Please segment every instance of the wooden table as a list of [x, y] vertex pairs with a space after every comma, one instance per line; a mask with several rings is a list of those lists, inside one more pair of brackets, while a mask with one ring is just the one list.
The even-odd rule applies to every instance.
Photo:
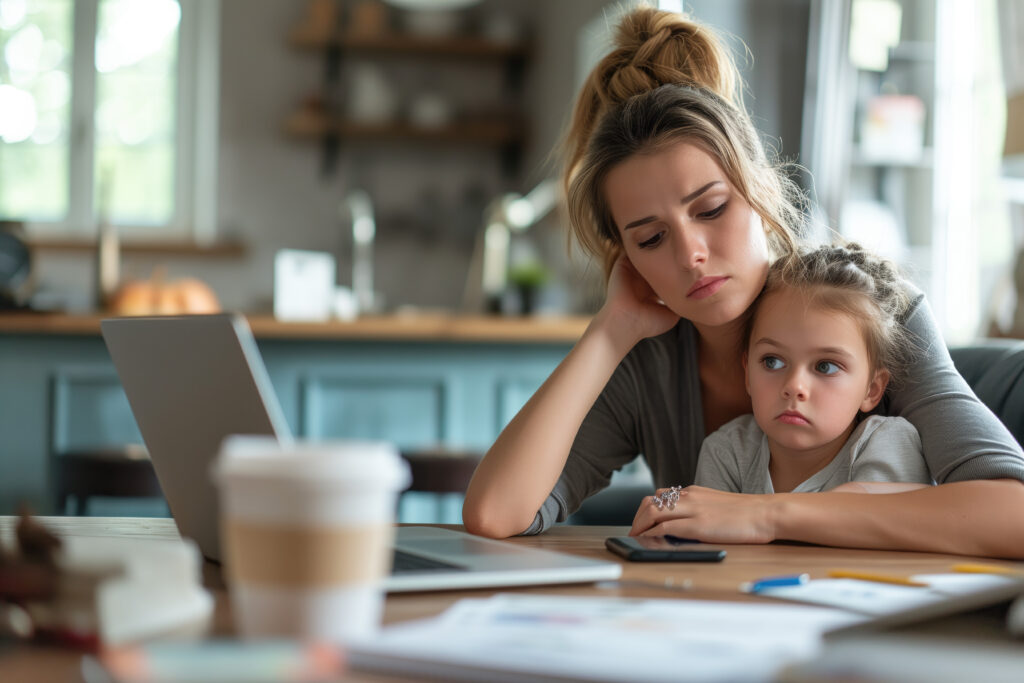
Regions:
[[[807, 572], [813, 578], [824, 577], [830, 569], [838, 568], [897, 574], [948, 572], [953, 564], [971, 560], [961, 556], [830, 548], [798, 544], [774, 544], [747, 546], [725, 546], [729, 553], [723, 563], [697, 564], [663, 563], [625, 563], [620, 581], [589, 584], [520, 588], [515, 591], [536, 594], [662, 598], [681, 598], [736, 601], [765, 601], [769, 599], [738, 592], [740, 583], [771, 575]], [[0, 681], [77, 681], [80, 655], [50, 648], [19, 646], [0, 651]], [[171, 519], [127, 518], [47, 517], [39, 519], [59, 536], [179, 538]], [[1020, 653], [1020, 671], [1024, 672], [1024, 642], [1013, 643], [1002, 627], [1000, 611], [984, 610], [912, 629], [914, 634], [935, 634], [935, 638], [982, 638], [987, 645], [1005, 644]], [[541, 536], [513, 538], [508, 542], [604, 559], [614, 558], [603, 546], [604, 537], [627, 534], [627, 527], [607, 527], [557, 526]], [[461, 598], [487, 596], [496, 591], [489, 589], [398, 594], [387, 598], [384, 621], [390, 623], [439, 614]], [[203, 581], [216, 597], [213, 634], [221, 637], [233, 633], [229, 602], [218, 566], [206, 562]], [[16, 521], [15, 517], [0, 517], [0, 538], [9, 543]], [[1024, 565], [974, 557], [979, 561], [1024, 570]], [[692, 584], [688, 590], [679, 588], [687, 580]], [[977, 681], [987, 677], [979, 670]]]

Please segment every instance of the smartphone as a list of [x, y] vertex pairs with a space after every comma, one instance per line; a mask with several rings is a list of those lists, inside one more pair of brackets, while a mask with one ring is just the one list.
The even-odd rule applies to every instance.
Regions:
[[604, 543], [608, 549], [630, 561], [645, 562], [720, 562], [726, 557], [726, 550], [710, 547], [693, 540], [670, 536], [633, 536], [628, 537], [608, 537]]

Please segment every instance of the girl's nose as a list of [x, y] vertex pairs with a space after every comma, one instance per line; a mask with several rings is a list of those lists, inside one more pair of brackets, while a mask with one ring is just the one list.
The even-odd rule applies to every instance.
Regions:
[[782, 389], [782, 396], [787, 399], [794, 398], [798, 400], [806, 400], [807, 394], [806, 383], [802, 373], [798, 371], [794, 371], [788, 375]]

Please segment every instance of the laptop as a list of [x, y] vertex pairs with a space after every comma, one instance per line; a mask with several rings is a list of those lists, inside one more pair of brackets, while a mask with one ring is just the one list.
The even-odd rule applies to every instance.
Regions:
[[[210, 467], [225, 437], [234, 434], [273, 436], [283, 443], [293, 440], [247, 321], [238, 314], [115, 318], [101, 321], [102, 333], [180, 535], [194, 539], [206, 558], [220, 561], [217, 491], [210, 478]], [[620, 563], [531, 548], [437, 527], [419, 526], [397, 528], [393, 572], [386, 582], [389, 592], [584, 582], [617, 579], [621, 574]]]

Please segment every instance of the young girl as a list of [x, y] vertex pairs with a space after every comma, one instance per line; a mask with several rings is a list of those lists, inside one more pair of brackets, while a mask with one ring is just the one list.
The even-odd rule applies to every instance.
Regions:
[[911, 357], [913, 344], [898, 321], [910, 303], [893, 266], [852, 244], [845, 247], [824, 247], [778, 260], [770, 268], [765, 287], [753, 307], [744, 332], [743, 365], [754, 414], [738, 417], [707, 437], [700, 452], [695, 484], [720, 490], [756, 494], [856, 489], [847, 482], [902, 482], [923, 485], [933, 483], [922, 454], [920, 438], [914, 426], [901, 417], [864, 416], [878, 405], [888, 384], [903, 382], [900, 374]]
[[[770, 262], [795, 250], [803, 226], [794, 186], [766, 157], [757, 132], [739, 101], [739, 73], [715, 34], [679, 14], [642, 7], [627, 14], [619, 25], [615, 48], [594, 69], [580, 93], [568, 139], [566, 186], [570, 221], [576, 238], [607, 269], [607, 299], [575, 347], [499, 436], [477, 468], [464, 500], [463, 521], [469, 532], [495, 537], [542, 532], [574, 511], [584, 499], [608, 485], [612, 473], [642, 454], [659, 486], [692, 483], [703, 437], [752, 408], [741, 365], [735, 361], [746, 311], [763, 288]], [[781, 539], [842, 546], [1024, 557], [1024, 453], [1007, 429], [974, 395], [956, 371], [922, 294], [907, 286], [911, 304], [899, 322], [923, 349], [908, 370], [910, 380], [883, 398], [883, 412], [908, 419], [920, 432], [930, 473], [941, 485], [882, 496], [832, 492], [764, 495], [736, 494], [695, 486], [681, 492], [675, 510], [656, 510], [647, 497], [635, 517], [633, 531], [669, 534], [711, 542], [762, 543]]]

